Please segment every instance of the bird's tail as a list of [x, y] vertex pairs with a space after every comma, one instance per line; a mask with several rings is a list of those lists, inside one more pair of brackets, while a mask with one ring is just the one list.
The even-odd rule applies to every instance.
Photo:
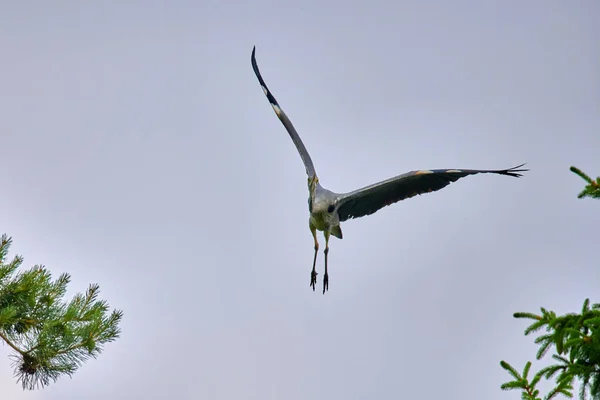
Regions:
[[342, 231], [340, 226], [338, 225], [334, 227], [333, 227], [330, 232], [331, 234], [339, 239], [342, 239], [343, 237]]

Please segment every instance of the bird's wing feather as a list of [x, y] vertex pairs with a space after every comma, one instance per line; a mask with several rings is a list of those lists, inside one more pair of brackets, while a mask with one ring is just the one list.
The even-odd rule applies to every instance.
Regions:
[[255, 57], [255, 46], [252, 52], [251, 61], [253, 69], [266, 96], [276, 114], [288, 132], [297, 149], [297, 150], [300, 155], [305, 166], [307, 175], [311, 178], [315, 176], [315, 169], [313, 163], [309, 154], [301, 139], [290, 120], [280, 106], [268, 88], [261, 75]]
[[340, 195], [337, 208], [340, 221], [344, 221], [351, 218], [356, 218], [372, 214], [384, 207], [405, 199], [418, 195], [439, 190], [463, 177], [483, 173], [490, 173], [517, 177], [521, 177], [520, 173], [528, 170], [520, 169], [524, 164], [512, 168], [501, 170], [481, 170], [449, 169], [412, 171], [395, 177], [357, 190], [352, 192]]

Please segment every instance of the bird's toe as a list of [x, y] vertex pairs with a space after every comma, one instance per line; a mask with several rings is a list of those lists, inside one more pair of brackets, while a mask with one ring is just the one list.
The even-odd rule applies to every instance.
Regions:
[[326, 274], [323, 279], [323, 295], [328, 289], [328, 275]]
[[311, 273], [311, 281], [310, 285], [313, 289], [314, 292], [316, 288], [317, 278], [318, 273], [317, 272], [313, 270]]

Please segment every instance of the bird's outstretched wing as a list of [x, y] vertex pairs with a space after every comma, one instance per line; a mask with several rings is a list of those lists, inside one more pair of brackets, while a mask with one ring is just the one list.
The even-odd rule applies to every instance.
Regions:
[[338, 211], [340, 222], [352, 218], [356, 218], [372, 214], [384, 207], [405, 199], [418, 195], [439, 190], [463, 177], [483, 173], [490, 173], [518, 177], [523, 176], [519, 173], [528, 170], [520, 169], [524, 164], [512, 168], [501, 170], [478, 170], [460, 169], [426, 170], [412, 171], [384, 181], [341, 195], [338, 199]]
[[268, 88], [261, 75], [255, 57], [255, 46], [252, 52], [251, 61], [253, 69], [266, 96], [276, 114], [288, 132], [297, 149], [297, 150], [300, 155], [305, 166], [307, 175], [311, 178], [315, 176], [315, 169], [310, 156], [307, 150], [290, 120], [281, 108]]

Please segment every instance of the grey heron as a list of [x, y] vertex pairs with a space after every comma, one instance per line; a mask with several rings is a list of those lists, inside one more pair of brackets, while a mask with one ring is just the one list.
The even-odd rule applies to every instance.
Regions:
[[419, 195], [439, 190], [463, 177], [478, 174], [496, 174], [516, 177], [520, 177], [527, 169], [520, 169], [525, 163], [512, 168], [500, 170], [448, 169], [417, 170], [408, 172], [386, 180], [346, 193], [336, 193], [326, 189], [320, 185], [312, 159], [292, 123], [280, 106], [262, 78], [256, 60], [254, 46], [251, 57], [252, 67], [265, 94], [275, 113], [282, 123], [292, 140], [304, 164], [308, 178], [308, 186], [309, 227], [314, 240], [314, 254], [310, 285], [315, 290], [317, 280], [316, 263], [319, 246], [316, 230], [322, 231], [325, 239], [325, 247], [324, 251], [325, 265], [323, 280], [323, 295], [328, 289], [328, 264], [329, 242], [330, 234], [342, 240], [342, 232], [340, 223], [353, 218], [357, 218], [372, 214], [384, 207], [405, 199]]

